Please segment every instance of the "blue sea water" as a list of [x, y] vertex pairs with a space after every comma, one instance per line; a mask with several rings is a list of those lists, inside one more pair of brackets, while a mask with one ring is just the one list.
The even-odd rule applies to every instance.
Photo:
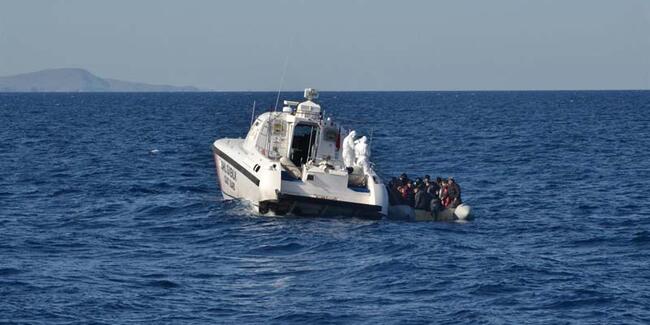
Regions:
[[[463, 188], [463, 198], [474, 208], [475, 220], [464, 224], [333, 218], [272, 218], [256, 216], [241, 202], [221, 200], [210, 149], [213, 139], [245, 135], [255, 99], [259, 112], [274, 105], [275, 93], [95, 94], [0, 94], [0, 322], [59, 324], [84, 323], [271, 323], [284, 324], [351, 323], [380, 324], [403, 323], [555, 323], [650, 323], [650, 92], [325, 92], [320, 99], [327, 114], [366, 134], [372, 133], [372, 159], [385, 177], [405, 171], [411, 175], [454, 176]], [[286, 99], [299, 99], [301, 94], [289, 93]]]

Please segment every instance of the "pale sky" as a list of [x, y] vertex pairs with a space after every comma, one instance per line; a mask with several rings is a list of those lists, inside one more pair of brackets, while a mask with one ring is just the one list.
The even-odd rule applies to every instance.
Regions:
[[51, 68], [72, 67], [84, 68], [102, 77], [144, 82], [194, 86], [216, 90], [278, 90], [286, 62], [283, 90], [292, 90], [313, 87], [323, 90], [504, 90], [535, 89], [650, 89], [650, 0], [450, 0], [446, 1], [296, 0], [168, 1], [150, 0], [110, 1], [76, 0], [64, 1], [0, 0], [0, 76]]

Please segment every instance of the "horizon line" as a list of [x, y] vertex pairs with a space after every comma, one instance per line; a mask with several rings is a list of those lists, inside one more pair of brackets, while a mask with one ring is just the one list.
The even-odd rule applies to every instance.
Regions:
[[[398, 90], [375, 90], [371, 89], [365, 90], [317, 90], [321, 93], [332, 92], [596, 92], [619, 91], [650, 91], [650, 88], [643, 89], [641, 88], [614, 88], [612, 89], [460, 89], [430, 90], [417, 89], [410, 90], [406, 89]], [[268, 93], [277, 93], [277, 90], [218, 90], [201, 89], [194, 91], [6, 91], [0, 90], [0, 93], [52, 93], [137, 93]], [[304, 88], [299, 90], [285, 90], [281, 93], [303, 92]]]

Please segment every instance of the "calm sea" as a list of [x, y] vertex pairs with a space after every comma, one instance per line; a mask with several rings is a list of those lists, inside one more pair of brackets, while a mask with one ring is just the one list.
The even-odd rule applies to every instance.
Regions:
[[[258, 113], [274, 105], [275, 93], [99, 94], [0, 94], [0, 322], [52, 323], [276, 323], [280, 324], [355, 323], [377, 324], [394, 323], [640, 323], [650, 323], [650, 92], [325, 92], [320, 100], [327, 114], [372, 137], [372, 159], [385, 177], [405, 172], [411, 175], [454, 176], [463, 188], [463, 199], [473, 207], [476, 219], [468, 223], [424, 223], [336, 218], [321, 219], [257, 217], [243, 203], [222, 201], [209, 145], [217, 138], [244, 136], [250, 122], [252, 102], [257, 101]], [[286, 99], [300, 99], [300, 93], [288, 93]]]

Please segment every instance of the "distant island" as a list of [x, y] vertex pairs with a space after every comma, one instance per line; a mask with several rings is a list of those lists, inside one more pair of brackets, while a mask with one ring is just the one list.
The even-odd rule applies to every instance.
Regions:
[[199, 89], [194, 87], [188, 86], [182, 87], [166, 85], [156, 85], [118, 80], [114, 79], [102, 78], [93, 74], [86, 70], [78, 68], [62, 68], [60, 69], [50, 69], [4, 77], [0, 77], [0, 92], [190, 92], [199, 91]]

